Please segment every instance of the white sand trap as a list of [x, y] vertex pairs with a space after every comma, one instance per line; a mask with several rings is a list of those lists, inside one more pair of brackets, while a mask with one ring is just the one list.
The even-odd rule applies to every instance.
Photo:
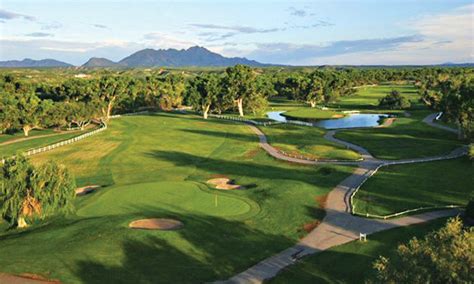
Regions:
[[85, 195], [94, 191], [101, 187], [100, 185], [89, 185], [84, 187], [78, 188], [75, 190], [76, 196], [80, 196]]
[[158, 218], [152, 218], [150, 219], [142, 219], [133, 221], [129, 224], [129, 228], [137, 229], [158, 230], [176, 230], [181, 228], [185, 225], [182, 222], [174, 219]]
[[233, 184], [231, 180], [228, 178], [215, 178], [207, 181], [207, 183], [213, 185], [216, 189], [231, 190], [242, 189], [245, 188], [240, 185]]

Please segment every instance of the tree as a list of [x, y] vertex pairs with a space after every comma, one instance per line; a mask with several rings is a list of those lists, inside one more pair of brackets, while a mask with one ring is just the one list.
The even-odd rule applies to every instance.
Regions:
[[16, 106], [17, 102], [16, 103], [16, 98], [14, 95], [4, 92], [6, 93], [0, 93], [0, 126], [1, 132], [5, 132], [9, 130], [18, 128], [20, 127], [18, 123], [19, 111]]
[[43, 102], [33, 93], [29, 92], [24, 94], [17, 94], [15, 102], [16, 102], [16, 105], [18, 125], [22, 128], [25, 136], [28, 136], [30, 131], [41, 126], [41, 120], [51, 104], [48, 102]]
[[204, 120], [208, 118], [208, 114], [212, 107], [217, 103], [218, 97], [221, 93], [221, 85], [219, 76], [213, 73], [205, 75], [198, 76], [191, 81], [189, 87], [187, 91], [188, 101], [192, 104], [194, 108], [202, 111]]
[[179, 107], [182, 102], [185, 89], [185, 85], [184, 78], [182, 75], [169, 74], [161, 78], [161, 84], [159, 85], [160, 99], [160, 108], [165, 110], [169, 110], [175, 107]]
[[67, 111], [66, 119], [69, 124], [70, 129], [72, 124], [74, 124], [82, 130], [88, 125], [89, 125], [91, 121], [97, 113], [97, 111], [94, 104], [90, 103], [78, 102], [70, 102], [66, 104], [66, 113]]
[[58, 165], [54, 162], [50, 162], [37, 167], [33, 166], [24, 156], [17, 156], [19, 157], [7, 159], [1, 169], [1, 175], [2, 185], [0, 193], [1, 214], [4, 219], [20, 228], [28, 226], [27, 221], [34, 219], [43, 219], [58, 212], [66, 213], [73, 210], [73, 200], [75, 196], [75, 184], [74, 180], [67, 169], [63, 166]]
[[255, 80], [256, 76], [252, 69], [248, 66], [242, 65], [237, 65], [233, 67], [228, 67], [226, 70], [226, 76], [224, 82], [224, 87], [226, 95], [229, 99], [232, 99], [237, 106], [240, 116], [243, 117], [244, 115], [244, 101], [254, 100], [258, 95], [256, 89]]
[[117, 77], [113, 76], [103, 76], [99, 81], [96, 95], [97, 95], [101, 104], [101, 108], [103, 117], [107, 120], [109, 120], [114, 106], [123, 96], [125, 92], [124, 78]]
[[391, 259], [381, 256], [374, 262], [373, 266], [376, 272], [376, 277], [374, 282], [381, 283], [472, 283], [474, 282], [474, 273], [471, 272], [474, 265], [474, 227], [463, 229], [463, 225], [459, 217], [449, 220], [444, 227], [437, 231], [430, 233], [422, 240], [414, 238], [406, 244], [400, 244], [397, 250], [396, 256]]
[[389, 95], [385, 96], [384, 98], [380, 99], [379, 106], [382, 107], [390, 109], [406, 109], [410, 107], [411, 105], [410, 101], [406, 98], [400, 95], [400, 93], [396, 90], [392, 90]]
[[321, 79], [317, 77], [313, 77], [311, 78], [310, 78], [305, 91], [305, 96], [304, 98], [307, 103], [309, 103], [312, 108], [316, 107], [316, 104], [324, 101], [324, 93], [323, 84]]

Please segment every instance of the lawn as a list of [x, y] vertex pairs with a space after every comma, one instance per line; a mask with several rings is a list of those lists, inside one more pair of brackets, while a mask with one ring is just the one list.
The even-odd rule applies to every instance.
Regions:
[[414, 236], [421, 238], [428, 233], [438, 229], [445, 224], [446, 219], [442, 219], [423, 224], [393, 229], [367, 236], [367, 242], [354, 241], [305, 258], [300, 262], [291, 266], [269, 282], [273, 284], [286, 283], [364, 283], [371, 274], [373, 261], [380, 255], [388, 256], [389, 257], [394, 255], [398, 244], [405, 243]]
[[[351, 96], [342, 97], [336, 102], [330, 105], [331, 107], [336, 108], [354, 110], [362, 110], [370, 112], [372, 110], [380, 111], [380, 108], [378, 106], [379, 100], [389, 94], [393, 90], [399, 91], [401, 95], [409, 99], [412, 103], [412, 107], [420, 105], [419, 101], [419, 95], [415, 86], [411, 85], [400, 85], [388, 84], [386, 85], [370, 86], [358, 88], [356, 93]], [[392, 112], [402, 112], [400, 111], [389, 111]]]
[[9, 134], [0, 134], [0, 144], [10, 141], [16, 140], [24, 138], [33, 137], [43, 135], [47, 135], [57, 133], [52, 129], [34, 129], [29, 132], [29, 136], [24, 136], [24, 135], [23, 131], [13, 132], [15, 133]]
[[364, 147], [373, 155], [381, 159], [400, 159], [426, 157], [445, 154], [462, 145], [462, 141], [458, 140], [456, 134], [443, 130], [429, 126], [421, 120], [432, 112], [427, 111], [418, 110], [411, 112], [411, 117], [405, 117], [400, 115], [390, 127], [380, 128], [374, 128], [351, 130], [344, 130], [337, 133], [336, 137]]
[[[9, 144], [0, 145], [0, 157], [8, 157], [14, 155], [18, 152], [25, 152], [25, 151], [43, 146], [53, 144], [57, 142], [69, 139], [80, 135], [87, 131], [81, 131], [65, 132], [57, 133], [52, 130], [42, 130], [40, 131], [33, 131], [31, 135], [27, 137], [21, 136], [17, 134], [13, 135], [5, 135], [0, 136], [0, 140], [4, 140], [3, 143], [7, 143]], [[18, 142], [8, 143], [11, 141], [17, 140], [19, 138]], [[44, 137], [35, 137], [37, 136], [41, 136], [43, 135], [49, 135]], [[24, 140], [20, 139], [27, 138]]]
[[385, 215], [410, 209], [425, 207], [451, 205], [459, 205], [464, 206], [468, 203], [470, 195], [474, 194], [474, 167], [471, 161], [466, 157], [457, 159], [414, 164], [388, 166], [382, 168], [362, 186], [355, 196], [354, 200], [357, 212], [363, 214], [367, 213], [381, 215]]
[[[34, 163], [41, 163], [51, 158], [67, 165], [75, 175], [78, 185], [99, 184], [104, 186], [95, 193], [76, 199], [76, 214], [65, 217], [56, 217], [42, 224], [33, 225], [25, 231], [12, 230], [0, 232], [0, 271], [10, 273], [35, 273], [67, 283], [125, 283], [155, 283], [159, 282], [194, 283], [224, 279], [293, 244], [305, 234], [303, 225], [325, 216], [315, 197], [327, 194], [338, 182], [350, 174], [353, 168], [341, 166], [309, 167], [280, 162], [270, 157], [258, 147], [257, 138], [246, 125], [218, 120], [203, 120], [197, 116], [158, 113], [154, 115], [125, 117], [111, 121], [107, 130], [84, 140], [32, 157]], [[181, 220], [185, 227], [177, 231], [147, 231], [127, 229], [128, 222], [145, 217], [169, 217]], [[223, 191], [210, 188], [205, 182], [209, 179], [221, 175], [228, 176], [248, 189], [235, 191]]]
[[356, 152], [345, 148], [345, 147], [327, 140], [323, 137], [326, 132], [324, 129], [313, 127], [309, 127], [286, 124], [271, 125], [273, 126], [260, 127], [267, 137], [269, 142], [272, 146], [292, 155], [302, 155], [309, 158], [316, 159], [329, 159], [352, 160], [360, 159], [360, 155]]

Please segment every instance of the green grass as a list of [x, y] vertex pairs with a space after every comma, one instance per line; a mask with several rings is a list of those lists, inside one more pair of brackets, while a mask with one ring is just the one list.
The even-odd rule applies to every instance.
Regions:
[[[399, 91], [401, 95], [409, 99], [412, 103], [412, 107], [420, 105], [419, 101], [419, 95], [415, 86], [411, 85], [396, 85], [391, 84], [387, 85], [382, 85], [374, 86], [362, 87], [357, 90], [357, 93], [351, 96], [341, 97], [340, 100], [330, 105], [335, 108], [355, 110], [361, 110], [368, 111], [381, 109], [378, 106], [379, 100], [389, 94], [393, 90]], [[389, 111], [392, 112], [401, 112], [399, 111]]]
[[[8, 157], [14, 155], [18, 152], [24, 152], [28, 150], [52, 144], [78, 136], [87, 131], [75, 132], [69, 132], [59, 133], [51, 136], [43, 137], [39, 137], [22, 141], [20, 141], [4, 145], [0, 145], [0, 157]], [[54, 134], [54, 130], [41, 130], [43, 131], [38, 131], [31, 135], [32, 138], [36, 136]], [[3, 142], [14, 140], [1, 137], [7, 140]], [[24, 138], [20, 136], [14, 139]]]
[[345, 130], [337, 133], [336, 137], [364, 147], [373, 155], [382, 159], [399, 159], [425, 157], [440, 155], [445, 154], [462, 145], [462, 141], [459, 141], [456, 134], [432, 127], [431, 127], [421, 121], [431, 112], [419, 110], [417, 111], [412, 111], [410, 117], [405, 117], [400, 115], [390, 127], [382, 128], [375, 128], [351, 130]]
[[371, 274], [373, 261], [380, 255], [388, 256], [389, 257], [394, 256], [398, 244], [405, 243], [414, 236], [421, 238], [428, 233], [438, 229], [444, 225], [447, 219], [441, 219], [424, 224], [394, 229], [368, 236], [366, 242], [353, 241], [347, 244], [335, 247], [321, 253], [310, 256], [285, 270], [269, 282], [273, 284], [286, 283], [364, 283]]
[[469, 200], [469, 196], [473, 194], [474, 190], [474, 168], [472, 162], [465, 157], [459, 159], [413, 164], [388, 166], [382, 168], [362, 186], [355, 196], [354, 200], [357, 212], [363, 214], [367, 213], [381, 215], [385, 215], [416, 208], [423, 207], [454, 205], [458, 205], [465, 206]]
[[24, 132], [20, 131], [10, 134], [0, 134], [0, 143], [4, 143], [5, 142], [14, 140], [19, 139], [37, 136], [42, 135], [54, 134], [56, 132], [52, 129], [34, 129], [29, 132], [29, 136], [24, 136]]
[[307, 127], [288, 124], [280, 124], [264, 127], [260, 127], [267, 137], [270, 144], [277, 148], [293, 155], [302, 155], [309, 158], [318, 159], [331, 159], [352, 160], [356, 160], [360, 158], [359, 154], [338, 144], [328, 141], [323, 137], [326, 131], [320, 128], [312, 127]]
[[[158, 113], [150, 116], [125, 117], [111, 121], [107, 130], [76, 143], [31, 157], [34, 163], [41, 163], [51, 158], [67, 165], [75, 175], [78, 185], [97, 184], [106, 186], [96, 192], [76, 199], [76, 213], [66, 218], [58, 217], [41, 224], [33, 225], [25, 231], [12, 230], [0, 232], [0, 271], [10, 273], [35, 273], [67, 283], [117, 283], [158, 282], [189, 283], [204, 282], [227, 278], [245, 269], [259, 261], [292, 245], [304, 234], [303, 225], [325, 216], [314, 197], [326, 194], [341, 180], [350, 174], [353, 168], [340, 166], [312, 167], [298, 166], [274, 160], [259, 148], [256, 137], [247, 126], [219, 120], [203, 120], [195, 116]], [[169, 217], [181, 220], [185, 226], [180, 231], [153, 231], [133, 230], [126, 228], [130, 221], [147, 217]], [[217, 175], [226, 175], [248, 189], [238, 191], [222, 191], [209, 188], [205, 182]], [[6, 228], [5, 222], [0, 228]]]

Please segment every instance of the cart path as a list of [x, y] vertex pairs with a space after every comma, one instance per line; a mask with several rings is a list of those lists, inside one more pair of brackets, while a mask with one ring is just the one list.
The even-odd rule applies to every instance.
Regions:
[[[463, 212], [459, 209], [451, 209], [434, 211], [393, 219], [383, 220], [363, 218], [351, 214], [350, 199], [351, 194], [376, 172], [379, 167], [390, 165], [417, 163], [457, 158], [467, 153], [466, 147], [460, 147], [445, 155], [423, 158], [400, 160], [380, 160], [375, 158], [363, 147], [339, 139], [334, 137], [337, 131], [328, 131], [324, 137], [327, 140], [341, 144], [357, 152], [363, 157], [363, 161], [346, 162], [340, 161], [311, 161], [285, 156], [269, 144], [265, 135], [260, 129], [249, 123], [250, 128], [256, 133], [259, 139], [260, 147], [273, 157], [285, 161], [309, 165], [332, 164], [354, 164], [359, 165], [352, 174], [337, 185], [328, 195], [325, 208], [326, 214], [320, 225], [313, 230], [295, 245], [262, 261], [225, 281], [217, 281], [217, 283], [261, 283], [265, 280], [273, 278], [283, 269], [293, 264], [301, 257], [320, 252], [335, 246], [340, 245], [359, 239], [359, 234], [363, 233], [368, 235], [393, 228], [418, 224], [444, 217], [455, 216]], [[433, 126], [433, 119], [436, 114], [427, 116], [423, 121], [429, 125]], [[446, 126], [441, 127], [446, 130]], [[453, 132], [451, 127], [449, 131]]]
[[454, 133], [459, 134], [459, 130], [454, 128], [436, 123], [434, 121], [438, 114], [439, 113], [435, 113], [429, 115], [423, 119], [423, 122], [433, 127], [437, 128]]

